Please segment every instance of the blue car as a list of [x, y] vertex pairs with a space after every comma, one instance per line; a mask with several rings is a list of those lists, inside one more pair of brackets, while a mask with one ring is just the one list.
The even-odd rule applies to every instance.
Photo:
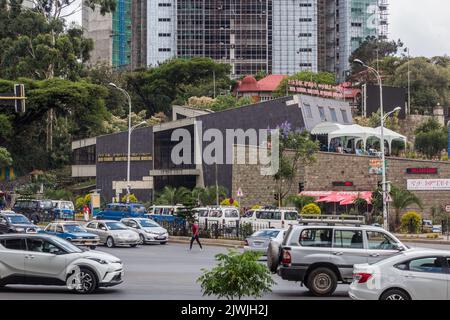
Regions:
[[146, 218], [146, 209], [144, 205], [136, 203], [132, 203], [128, 204], [124, 203], [112, 203], [107, 205], [105, 209], [93, 215], [98, 220], [114, 220], [119, 221], [124, 218]]
[[69, 221], [65, 221], [63, 222], [58, 222], [50, 223], [44, 230], [39, 232], [51, 235], [56, 236], [69, 241], [76, 245], [85, 246], [95, 249], [99, 243], [100, 239], [96, 234], [88, 233], [86, 229], [77, 222]]

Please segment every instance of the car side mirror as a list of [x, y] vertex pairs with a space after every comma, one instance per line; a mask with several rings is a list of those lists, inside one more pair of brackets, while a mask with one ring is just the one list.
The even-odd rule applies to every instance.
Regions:
[[401, 244], [398, 243], [394, 244], [394, 249], [400, 252], [401, 252], [405, 251], [405, 247]]

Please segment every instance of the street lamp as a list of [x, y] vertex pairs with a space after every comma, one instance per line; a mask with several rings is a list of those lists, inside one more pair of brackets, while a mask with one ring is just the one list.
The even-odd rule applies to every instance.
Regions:
[[130, 149], [131, 141], [131, 133], [133, 129], [131, 126], [131, 98], [128, 92], [125, 90], [119, 87], [115, 84], [111, 82], [109, 85], [120, 91], [127, 97], [129, 106], [128, 125], [128, 147], [127, 168], [127, 198], [126, 202], [129, 203], [130, 189], [131, 185], [130, 184], [130, 171], [131, 151], [131, 147]]
[[[369, 66], [359, 59], [355, 59], [354, 63], [358, 64], [367, 69], [375, 74], [378, 80], [380, 92], [380, 113], [381, 125], [380, 129], [381, 133], [381, 140], [380, 147], [381, 145], [382, 165], [382, 187], [383, 207], [383, 211], [384, 229], [387, 230], [389, 229], [388, 218], [387, 206], [386, 202], [387, 198], [386, 190], [387, 190], [386, 176], [386, 172], [384, 136], [384, 126], [385, 118], [383, 104], [383, 90], [382, 79], [380, 73], [375, 69]], [[385, 116], [389, 116], [392, 112]]]

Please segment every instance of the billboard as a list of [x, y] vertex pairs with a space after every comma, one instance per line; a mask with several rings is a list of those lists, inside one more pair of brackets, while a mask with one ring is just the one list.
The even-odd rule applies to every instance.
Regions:
[[450, 191], [450, 179], [408, 179], [407, 182], [407, 189], [411, 191]]
[[[383, 86], [383, 97], [384, 109], [383, 107], [385, 113], [393, 110], [397, 107], [401, 107], [402, 109], [399, 114], [399, 119], [405, 119], [405, 105], [407, 98], [407, 92], [405, 88], [393, 87], [387, 86]], [[371, 117], [372, 113], [376, 113], [380, 108], [380, 89], [378, 85], [367, 85], [367, 117]]]

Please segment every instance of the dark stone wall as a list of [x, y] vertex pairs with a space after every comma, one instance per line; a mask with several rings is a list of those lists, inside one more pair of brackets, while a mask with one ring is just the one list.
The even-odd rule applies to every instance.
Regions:
[[[292, 100], [292, 96], [278, 99], [215, 113], [204, 115], [197, 118], [202, 121], [202, 126], [203, 132], [211, 128], [219, 129], [224, 134], [224, 145], [226, 145], [225, 136], [226, 129], [243, 129], [244, 131], [251, 128], [260, 129], [265, 129], [269, 128], [273, 129], [287, 121], [292, 124], [292, 129], [297, 129], [304, 128], [305, 125], [301, 110], [298, 106], [287, 106], [285, 101]], [[232, 165], [223, 164], [218, 166], [218, 184], [227, 188], [230, 193], [232, 190]], [[203, 164], [204, 180], [206, 186], [215, 186], [215, 166]], [[203, 142], [204, 149], [210, 142]], [[224, 158], [227, 153], [224, 147]]]
[[[105, 153], [116, 154], [118, 153], [127, 154], [127, 146], [128, 132], [122, 132], [114, 134], [97, 137], [97, 187], [100, 191], [106, 202], [110, 202], [115, 195], [112, 189], [112, 181], [117, 181], [121, 180], [126, 181], [127, 165], [127, 161], [115, 162], [98, 162], [98, 156]], [[150, 153], [153, 157], [153, 136], [152, 127], [146, 127], [133, 130], [131, 137], [131, 153]], [[152, 161], [131, 161], [130, 177], [131, 181], [136, 180], [140, 181], [145, 176], [149, 176], [149, 172], [153, 165]], [[131, 190], [139, 200], [146, 201], [152, 198], [150, 190]]]

